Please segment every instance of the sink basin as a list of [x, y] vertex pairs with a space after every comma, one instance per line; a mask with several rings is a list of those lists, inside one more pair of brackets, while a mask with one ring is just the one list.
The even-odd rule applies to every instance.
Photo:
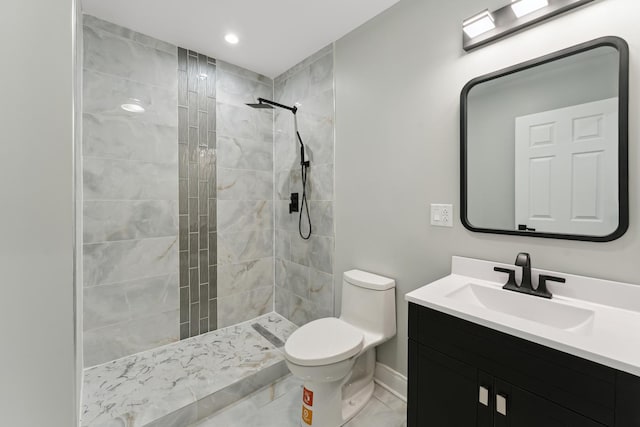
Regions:
[[446, 295], [445, 297], [461, 302], [508, 315], [531, 321], [558, 329], [586, 335], [590, 333], [593, 325], [594, 311], [572, 306], [533, 296], [524, 295], [503, 289], [480, 285], [473, 283], [469, 283]]
[[416, 289], [405, 295], [406, 301], [470, 322], [635, 375], [640, 375], [640, 284], [623, 283], [553, 271], [532, 268], [532, 282], [536, 282], [541, 274], [565, 278], [565, 283], [547, 283], [549, 290], [553, 295], [552, 300], [502, 289], [507, 278], [504, 273], [496, 271], [495, 267], [513, 269], [513, 265], [496, 262], [453, 256], [451, 274]]

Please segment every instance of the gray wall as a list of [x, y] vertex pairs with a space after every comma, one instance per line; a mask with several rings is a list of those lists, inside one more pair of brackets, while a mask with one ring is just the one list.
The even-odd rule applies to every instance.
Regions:
[[[276, 209], [275, 258], [275, 307], [276, 311], [298, 325], [333, 314], [333, 284], [334, 222], [333, 218], [334, 198], [334, 117], [333, 48], [330, 44], [275, 79], [274, 89], [276, 101], [288, 105], [300, 105], [297, 115], [299, 131], [311, 160], [307, 185], [309, 209], [312, 225], [312, 237], [307, 241], [299, 236], [299, 213], [288, 214], [290, 193], [296, 192], [302, 197], [299, 144], [295, 136], [294, 116], [287, 110], [277, 110], [275, 117], [275, 175], [276, 189], [274, 197]], [[303, 233], [308, 234], [308, 221], [303, 217]]]
[[253, 72], [222, 61], [217, 61], [217, 145], [218, 219], [218, 328], [225, 327], [273, 311], [273, 112], [251, 109], [244, 103], [253, 102], [259, 97], [273, 98], [273, 80]]
[[527, 115], [614, 97], [618, 96], [618, 70], [619, 56], [616, 50], [610, 47], [602, 47], [595, 50], [532, 69], [475, 86], [470, 92], [468, 98], [468, 219], [475, 227], [515, 230], [515, 118]]
[[[637, 193], [639, 152], [636, 143], [640, 124], [635, 119], [630, 121], [630, 229], [622, 238], [610, 243], [591, 243], [480, 234], [468, 232], [457, 219], [453, 228], [437, 228], [429, 226], [429, 203], [453, 203], [456, 217], [459, 200], [459, 94], [465, 83], [474, 77], [598, 37], [615, 34], [629, 41], [631, 52], [630, 118], [639, 115], [638, 58], [640, 54], [640, 37], [634, 17], [640, 12], [640, 5], [634, 0], [609, 0], [595, 3], [512, 37], [468, 54], [461, 50], [461, 21], [489, 5], [472, 0], [429, 2], [422, 0], [404, 0], [389, 10], [338, 41], [336, 48], [336, 285], [340, 285], [339, 274], [350, 268], [365, 269], [397, 279], [398, 336], [379, 349], [378, 360], [405, 374], [407, 365], [407, 306], [403, 294], [448, 274], [452, 254], [512, 263], [518, 251], [530, 251], [535, 267], [638, 283], [640, 243], [638, 228], [639, 199]], [[337, 287], [335, 300], [339, 305], [340, 293]]]
[[77, 372], [75, 367], [74, 330], [74, 148], [73, 73], [74, 1], [41, 2], [23, 1], [5, 5], [0, 21], [3, 33], [0, 46], [7, 58], [0, 82], [0, 116], [2, 120], [2, 142], [0, 146], [0, 196], [3, 208], [0, 230], [0, 332], [3, 338], [3, 349], [0, 359], [0, 375], [4, 382], [0, 390], [0, 426], [77, 426]]
[[[84, 357], [86, 366], [91, 366], [177, 340], [179, 335], [178, 214], [177, 79], [177, 47], [90, 16], [84, 16], [83, 128], [84, 274]], [[142, 114], [129, 113], [119, 107], [130, 98], [140, 99], [147, 110]]]

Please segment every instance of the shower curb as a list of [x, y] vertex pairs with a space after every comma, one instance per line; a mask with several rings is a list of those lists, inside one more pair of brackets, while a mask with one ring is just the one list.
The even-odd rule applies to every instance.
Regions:
[[145, 425], [142, 427], [167, 427], [188, 426], [206, 418], [234, 403], [244, 398], [248, 395], [286, 376], [289, 372], [285, 362], [281, 361], [248, 377], [244, 378], [233, 384], [197, 401]]

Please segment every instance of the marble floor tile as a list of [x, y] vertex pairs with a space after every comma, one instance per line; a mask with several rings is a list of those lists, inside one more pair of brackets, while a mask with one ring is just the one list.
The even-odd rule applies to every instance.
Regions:
[[175, 426], [175, 416], [180, 419], [180, 425], [195, 422], [227, 406], [272, 382], [286, 373], [283, 354], [250, 326], [256, 322], [284, 341], [295, 327], [279, 315], [271, 313], [245, 323], [222, 329], [117, 360], [85, 370], [82, 407], [82, 427], [118, 426], [133, 427], [152, 425], [157, 426]]
[[362, 411], [346, 424], [343, 427], [402, 427], [406, 426], [406, 408], [401, 411], [391, 408], [387, 406], [375, 397], [373, 397], [369, 403], [364, 407]]
[[[256, 392], [233, 405], [190, 427], [300, 427], [300, 402], [302, 382], [298, 379], [290, 375]], [[377, 386], [374, 395], [361, 412], [356, 415], [345, 427], [401, 427], [406, 426], [406, 403]]]

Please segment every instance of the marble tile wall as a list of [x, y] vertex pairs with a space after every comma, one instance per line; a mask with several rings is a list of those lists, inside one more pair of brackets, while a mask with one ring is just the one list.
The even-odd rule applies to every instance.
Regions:
[[[85, 14], [83, 30], [84, 48], [83, 73], [83, 239], [84, 301], [83, 305], [85, 366], [92, 366], [177, 340], [179, 336], [178, 203], [178, 170], [177, 76], [178, 60], [176, 47]], [[119, 107], [131, 98], [138, 99], [147, 110], [142, 114], [129, 113]]]
[[274, 90], [275, 100], [286, 105], [300, 104], [297, 115], [299, 130], [311, 159], [311, 165], [309, 169], [308, 198], [313, 233], [309, 240], [303, 240], [298, 233], [298, 214], [288, 214], [290, 192], [302, 193], [299, 151], [295, 138], [293, 117], [289, 112], [278, 110], [275, 115], [275, 162], [274, 166], [275, 188], [275, 310], [299, 326], [312, 320], [333, 315], [334, 231], [333, 211], [334, 201], [333, 190], [334, 133], [333, 47], [327, 46], [275, 79]]
[[273, 80], [253, 72], [218, 60], [216, 85], [217, 147], [217, 214], [218, 260], [217, 273], [218, 327], [226, 327], [258, 316], [273, 311], [274, 277], [274, 267], [273, 248], [274, 244], [273, 161], [273, 110], [254, 110], [244, 104], [262, 97], [271, 99], [273, 95]]
[[178, 150], [179, 156], [178, 179], [179, 194], [180, 306], [180, 338], [184, 339], [217, 329], [217, 267], [216, 144], [216, 93], [217, 67], [214, 59], [190, 50], [178, 48]]

